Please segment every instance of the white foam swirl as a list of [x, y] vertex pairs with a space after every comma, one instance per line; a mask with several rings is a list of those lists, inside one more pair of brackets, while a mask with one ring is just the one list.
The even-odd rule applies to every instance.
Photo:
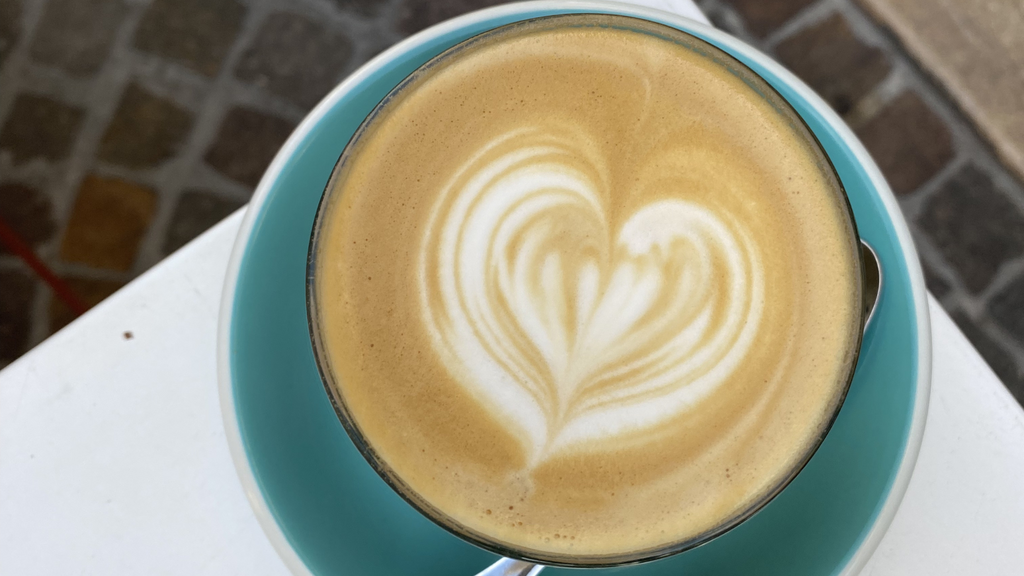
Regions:
[[678, 198], [659, 199], [633, 212], [613, 235], [606, 207], [609, 181], [596, 147], [585, 137], [568, 129], [554, 133], [531, 129], [515, 131], [495, 140], [461, 167], [436, 201], [420, 250], [418, 276], [422, 316], [437, 353], [457, 380], [521, 440], [532, 466], [560, 451], [653, 428], [675, 418], [728, 379], [749, 350], [761, 318], [764, 286], [760, 261], [750, 237], [729, 216]]

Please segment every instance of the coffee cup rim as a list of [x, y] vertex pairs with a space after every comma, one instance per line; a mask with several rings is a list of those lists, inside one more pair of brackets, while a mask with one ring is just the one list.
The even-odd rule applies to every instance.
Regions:
[[[820, 447], [838, 417], [855, 375], [868, 312], [860, 304], [851, 327], [858, 326], [855, 343], [851, 344], [852, 357], [837, 400], [819, 433], [801, 456], [778, 482], [741, 510], [705, 531], [686, 539], [624, 553], [575, 555], [518, 547], [466, 526], [429, 502], [408, 485], [374, 448], [347, 408], [343, 395], [333, 384], [337, 381], [321, 338], [317, 284], [319, 237], [336, 195], [332, 194], [342, 173], [347, 158], [378, 114], [421, 75], [477, 43], [502, 34], [514, 34], [517, 28], [529, 29], [548, 24], [559, 27], [555, 22], [605, 21], [584, 26], [626, 28], [683, 45], [739, 77], [783, 116], [795, 124], [792, 128], [814, 148], [823, 172], [834, 182], [852, 235], [850, 249], [861, 280], [854, 301], [859, 303], [867, 280], [856, 219], [846, 191], [833, 163], [812, 129], [781, 93], [753, 69], [715, 45], [684, 30], [636, 16], [583, 11], [534, 17], [491, 28], [455, 44], [430, 59], [397, 83], [362, 121], [339, 156], [321, 196], [310, 235], [306, 273], [306, 300], [307, 320], [314, 359], [323, 386], [335, 412], [350, 439], [369, 465], [388, 486], [421, 514], [446, 531], [476, 546], [506, 557], [552, 566], [575, 568], [619, 567], [658, 560], [698, 547], [734, 529], [765, 507], [797, 477]], [[681, 37], [694, 44], [682, 44]]]

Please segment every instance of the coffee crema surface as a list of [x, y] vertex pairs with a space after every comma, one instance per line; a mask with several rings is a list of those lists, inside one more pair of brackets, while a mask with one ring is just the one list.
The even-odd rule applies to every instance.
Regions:
[[492, 543], [551, 555], [611, 557], [693, 540], [740, 516], [791, 477], [820, 441], [845, 393], [859, 341], [861, 275], [854, 232], [836, 178], [795, 117], [702, 44], [591, 16], [515, 26], [472, 41], [416, 73], [367, 121], [341, 161], [321, 215], [313, 289], [323, 357], [348, 417], [377, 457], [421, 503]]

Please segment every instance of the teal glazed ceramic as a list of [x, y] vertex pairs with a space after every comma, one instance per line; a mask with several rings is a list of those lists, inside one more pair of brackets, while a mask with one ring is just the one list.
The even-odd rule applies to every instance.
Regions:
[[[276, 157], [259, 186], [242, 225], [229, 267], [221, 313], [219, 349], [221, 400], [229, 444], [242, 484], [270, 541], [294, 573], [302, 575], [473, 575], [497, 558], [454, 537], [416, 512], [378, 477], [347, 437], [326, 395], [313, 360], [305, 312], [305, 267], [310, 231], [322, 191], [342, 150], [364, 117], [405, 76], [448, 47], [491, 28], [526, 19], [561, 13], [596, 12], [640, 17], [684, 30], [727, 51], [770, 82], [804, 118], [831, 158], [849, 196], [861, 236], [876, 248], [886, 275], [878, 311], [865, 337], [856, 374], [844, 406], [824, 443], [798, 477], [763, 510], [733, 530], [700, 547], [663, 560], [637, 566], [590, 571], [636, 575], [800, 575], [853, 574], [862, 567], [887, 528], [904, 493], [916, 459], [927, 410], [931, 363], [927, 301], [916, 253], [893, 196], [862, 146], [834, 113], [802, 83], [770, 59], [732, 37], [700, 23], [660, 11], [607, 2], [532, 2], [502, 6], [460, 17], [413, 36], [375, 58], [338, 87], [304, 120]], [[570, 573], [566, 569], [549, 569], [544, 574]]]

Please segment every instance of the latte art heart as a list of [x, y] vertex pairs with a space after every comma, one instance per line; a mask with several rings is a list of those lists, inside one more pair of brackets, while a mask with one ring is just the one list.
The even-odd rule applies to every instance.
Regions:
[[435, 350], [456, 381], [520, 440], [531, 467], [565, 450], [598, 450], [605, 442], [628, 438], [685, 415], [688, 409], [726, 382], [750, 350], [762, 316], [764, 289], [762, 263], [754, 243], [734, 218], [684, 199], [685, 190], [638, 208], [613, 230], [607, 205], [611, 183], [597, 148], [585, 135], [568, 127], [559, 130], [519, 129], [497, 138], [461, 166], [437, 199], [421, 244], [417, 270], [422, 317]]

